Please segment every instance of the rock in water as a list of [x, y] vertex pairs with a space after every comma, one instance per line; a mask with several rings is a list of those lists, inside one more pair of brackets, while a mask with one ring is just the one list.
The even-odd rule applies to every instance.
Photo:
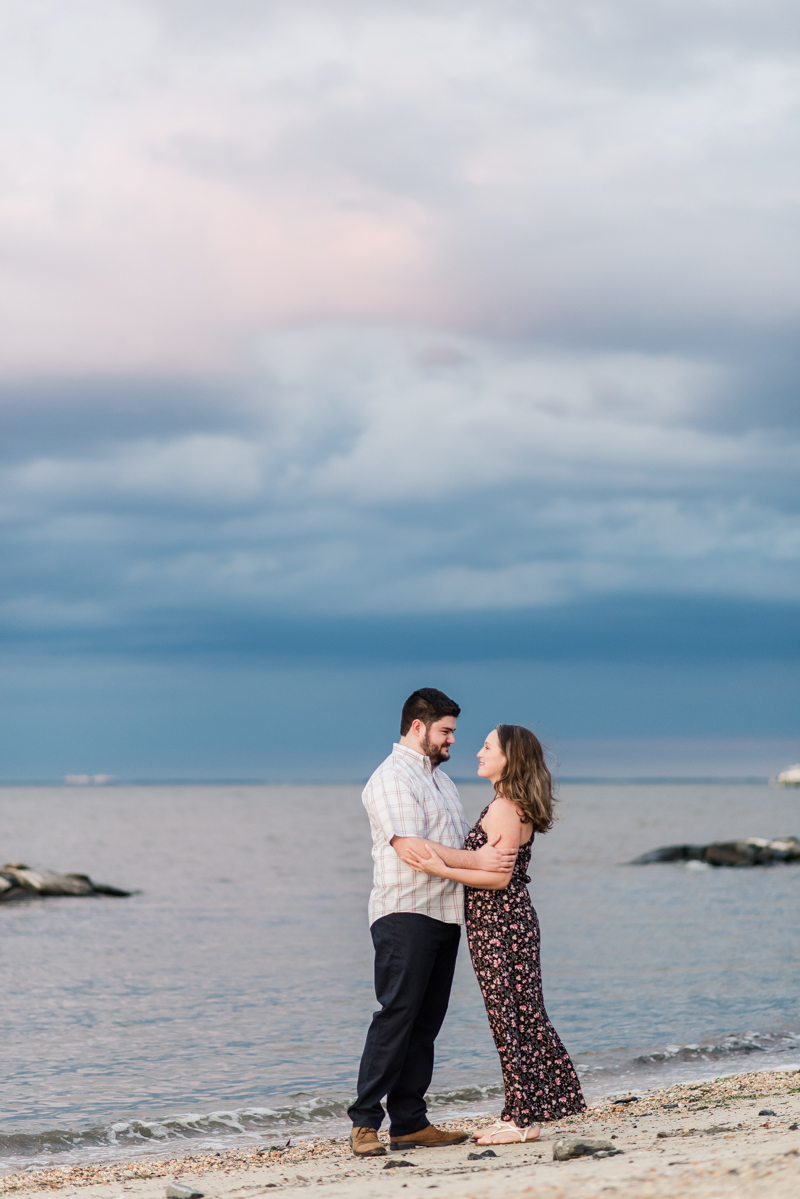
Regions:
[[98, 894], [122, 897], [129, 897], [132, 893], [106, 884], [95, 884], [87, 875], [74, 873], [61, 874], [49, 871], [35, 870], [21, 863], [8, 863], [0, 868], [0, 902], [26, 897], [79, 896]]
[[608, 1141], [591, 1138], [560, 1138], [554, 1142], [553, 1151], [553, 1161], [565, 1161], [584, 1156], [591, 1156], [595, 1155], [610, 1156], [616, 1155], [623, 1152], [618, 1150]]
[[29, 893], [45, 896], [52, 895], [68, 895], [72, 896], [90, 894], [94, 888], [88, 876], [77, 874], [59, 874], [48, 871], [39, 871], [20, 864], [7, 864], [1, 868], [4, 876], [16, 883]]
[[694, 860], [703, 860], [704, 846], [684, 844], [662, 847], [646, 853], [627, 864], [645, 864]]
[[712, 866], [747, 867], [784, 862], [800, 862], [800, 839], [793, 836], [770, 841], [760, 838], [749, 838], [745, 840], [713, 843], [703, 846], [686, 844], [666, 846], [644, 854], [629, 863], [640, 865], [665, 862], [698, 861]]

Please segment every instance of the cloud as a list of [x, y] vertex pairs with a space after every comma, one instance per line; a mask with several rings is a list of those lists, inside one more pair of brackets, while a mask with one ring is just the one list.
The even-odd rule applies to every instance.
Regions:
[[400, 619], [410, 614], [539, 613], [636, 597], [794, 604], [800, 587], [800, 524], [797, 499], [798, 129], [800, 66], [795, 7], [778, 0], [647, 4], [624, 0], [369, 5], [137, 0], [12, 0], [0, 15], [0, 179], [0, 522], [6, 631], [24, 636], [105, 638], [189, 625], [221, 643], [224, 622], [253, 631], [261, 620]]
[[[111, 403], [83, 416], [85, 435], [37, 454], [18, 430], [20, 453], [0, 470], [0, 526], [9, 581], [4, 616], [14, 628], [122, 627], [168, 610], [206, 624], [225, 609], [235, 619], [508, 611], [596, 601], [615, 596], [732, 597], [794, 602], [800, 594], [800, 518], [794, 496], [796, 438], [789, 446], [785, 431], [714, 428], [702, 416], [729, 384], [731, 370], [723, 363], [662, 354], [595, 352], [568, 355], [526, 341], [454, 335], [442, 330], [322, 326], [271, 334], [261, 339], [251, 376], [231, 386], [226, 425], [216, 404], [217, 427], [192, 431], [185, 394], [177, 398], [179, 421], [168, 403], [142, 406], [138, 428], [116, 417]], [[199, 394], [197, 424], [202, 424], [207, 397]], [[28, 418], [40, 422], [33, 403]]]
[[289, 323], [371, 321], [552, 338], [564, 344], [668, 353], [735, 336], [759, 344], [797, 321], [798, 50], [794, 7], [779, 1], [753, 8], [743, 2], [638, 5], [631, 0], [441, 5], [340, 3], [217, 4], [120, 0], [82, 4], [11, 0], [0, 18], [0, 97], [8, 117], [0, 137], [0, 263], [0, 375], [166, 373], [189, 378], [245, 369], [250, 347], [264, 330]]
[[261, 491], [256, 448], [232, 436], [192, 434], [169, 442], [129, 443], [103, 458], [60, 460], [53, 458], [38, 458], [8, 473], [10, 487], [24, 502], [25, 498], [48, 506], [54, 503], [59, 511], [101, 503], [105, 509], [134, 502], [143, 507], [172, 501], [180, 505], [212, 504], [216, 509], [247, 500]]

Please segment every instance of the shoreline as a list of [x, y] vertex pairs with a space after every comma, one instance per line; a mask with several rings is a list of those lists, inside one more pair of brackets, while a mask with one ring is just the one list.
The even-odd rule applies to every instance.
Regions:
[[[454, 1197], [464, 1195], [497, 1199], [534, 1192], [564, 1199], [586, 1195], [647, 1195], [757, 1196], [770, 1175], [770, 1194], [796, 1193], [800, 1185], [800, 1069], [786, 1071], [755, 1071], [641, 1092], [634, 1099], [619, 1095], [592, 1103], [587, 1112], [543, 1125], [540, 1139], [523, 1145], [494, 1146], [496, 1157], [470, 1160], [468, 1154], [484, 1151], [470, 1142], [447, 1149], [411, 1150], [364, 1161], [353, 1157], [346, 1137], [307, 1139], [288, 1149], [272, 1148], [267, 1138], [262, 1146], [90, 1165], [46, 1167], [0, 1176], [0, 1195], [43, 1196], [58, 1191], [87, 1193], [100, 1199], [119, 1199], [123, 1192], [133, 1199], [162, 1199], [169, 1181], [188, 1183], [211, 1199], [243, 1199], [269, 1189], [312, 1188], [326, 1195], [391, 1196], [402, 1188], [412, 1192], [435, 1189]], [[553, 1161], [553, 1143], [561, 1137], [589, 1136], [616, 1142], [620, 1153], [608, 1159], [581, 1158], [565, 1162]], [[495, 1115], [441, 1121], [441, 1126], [474, 1132], [494, 1121]]]

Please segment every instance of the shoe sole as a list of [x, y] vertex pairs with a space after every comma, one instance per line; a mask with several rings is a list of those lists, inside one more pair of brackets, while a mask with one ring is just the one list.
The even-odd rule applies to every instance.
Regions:
[[396, 1151], [413, 1148], [427, 1148], [450, 1147], [465, 1143], [469, 1138], [465, 1135], [454, 1140], [438, 1142], [422, 1141], [405, 1141], [390, 1142], [390, 1150]]
[[383, 1146], [370, 1150], [359, 1152], [351, 1146], [351, 1151], [356, 1158], [374, 1157], [386, 1155], [386, 1148]]

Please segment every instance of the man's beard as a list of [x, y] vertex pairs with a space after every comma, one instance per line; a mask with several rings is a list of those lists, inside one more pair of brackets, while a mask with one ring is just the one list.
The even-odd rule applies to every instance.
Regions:
[[437, 768], [442, 762], [449, 760], [449, 749], [446, 745], [438, 749], [434, 748], [427, 733], [421, 742], [422, 750], [425, 756], [429, 757], [433, 769]]

